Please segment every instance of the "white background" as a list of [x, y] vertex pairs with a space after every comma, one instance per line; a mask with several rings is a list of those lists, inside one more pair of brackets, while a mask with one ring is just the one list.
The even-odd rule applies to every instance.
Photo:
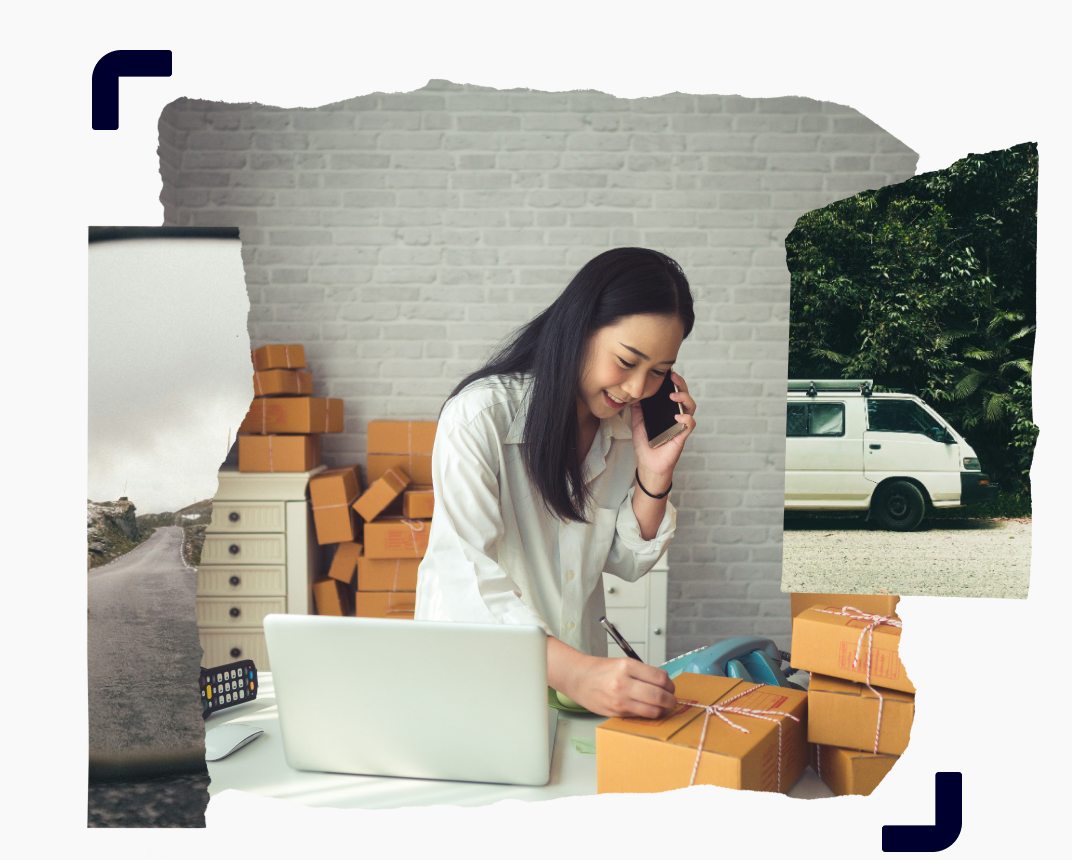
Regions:
[[[5, 411], [9, 591], [3, 637], [10, 668], [5, 687], [9, 829], [42, 846], [97, 856], [294, 856], [305, 852], [422, 857], [444, 851], [475, 856], [657, 857], [737, 854], [851, 857], [878, 855], [882, 824], [929, 824], [933, 819], [933, 774], [940, 769], [964, 774], [964, 829], [948, 856], [987, 856], [1065, 841], [1069, 660], [1063, 651], [1069, 568], [1064, 543], [1064, 400], [1055, 383], [1067, 353], [1068, 283], [1061, 264], [1069, 185], [1066, 136], [1067, 52], [1063, 22], [1043, 3], [978, 4], [949, 11], [932, 2], [756, 4], [545, 2], [522, 7], [498, 3], [407, 4], [398, 8], [296, 4], [190, 4], [103, 3], [6, 15], [12, 50], [4, 56], [8, 274], [4, 353], [12, 370]], [[557, 90], [592, 88], [629, 98], [680, 92], [763, 96], [797, 95], [851, 105], [921, 154], [917, 172], [939, 169], [966, 155], [1037, 140], [1041, 159], [1035, 419], [1042, 429], [1033, 472], [1035, 506], [1032, 589], [1028, 601], [905, 598], [903, 659], [918, 688], [918, 710], [909, 752], [872, 797], [805, 801], [702, 787], [658, 796], [604, 796], [470, 810], [436, 809], [368, 813], [320, 810], [239, 795], [212, 800], [205, 831], [86, 831], [85, 596], [81, 582], [86, 462], [86, 226], [161, 224], [156, 125], [162, 107], [178, 96], [308, 107], [376, 91], [408, 91], [433, 78], [491, 86]], [[90, 127], [90, 75], [97, 58], [114, 49], [170, 49], [175, 53], [173, 78], [121, 80], [119, 131], [93, 132]], [[47, 673], [34, 672], [27, 659], [47, 660]]]

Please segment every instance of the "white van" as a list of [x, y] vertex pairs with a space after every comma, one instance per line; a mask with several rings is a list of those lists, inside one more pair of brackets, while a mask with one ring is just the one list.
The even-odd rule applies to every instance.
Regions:
[[867, 511], [883, 528], [901, 531], [916, 529], [930, 509], [954, 507], [993, 498], [999, 489], [982, 470], [976, 453], [953, 427], [918, 397], [907, 394], [873, 392], [873, 380], [791, 380], [788, 387], [787, 402], [785, 509], [796, 511]]

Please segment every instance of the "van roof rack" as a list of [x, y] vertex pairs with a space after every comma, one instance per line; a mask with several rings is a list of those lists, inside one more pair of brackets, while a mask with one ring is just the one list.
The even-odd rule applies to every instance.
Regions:
[[873, 391], [874, 383], [872, 379], [859, 379], [855, 380], [788, 380], [788, 391], [802, 391], [812, 398], [819, 392], [824, 391], [856, 392], [865, 397], [869, 397]]

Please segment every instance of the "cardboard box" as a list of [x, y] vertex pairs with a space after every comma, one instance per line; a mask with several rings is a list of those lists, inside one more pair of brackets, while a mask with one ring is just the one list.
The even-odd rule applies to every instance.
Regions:
[[369, 421], [367, 433], [367, 454], [398, 454], [407, 453], [431, 455], [437, 426], [436, 421]]
[[892, 595], [830, 594], [810, 593], [801, 593], [793, 592], [791, 596], [791, 616], [794, 618], [806, 609], [815, 606], [853, 606], [865, 613], [889, 616], [895, 616], [896, 607], [900, 596]]
[[427, 550], [430, 527], [430, 520], [407, 520], [395, 517], [382, 517], [364, 525], [364, 555], [369, 558], [422, 558]]
[[409, 475], [413, 484], [430, 486], [433, 484], [431, 458], [431, 454], [367, 454], [367, 475], [370, 483], [379, 478], [389, 469], [401, 469]]
[[239, 433], [252, 434], [299, 434], [341, 432], [344, 425], [342, 400], [334, 398], [290, 397], [256, 397], [252, 402], [250, 409], [239, 428]]
[[358, 592], [355, 596], [356, 617], [396, 618], [413, 620], [414, 616], [415, 604], [415, 592]]
[[[839, 606], [811, 606], [793, 619], [792, 656], [791, 667], [859, 682], [867, 681], [869, 645], [870, 649], [870, 684], [914, 694], [915, 690], [899, 658], [900, 627], [881, 624], [875, 627], [870, 635], [865, 629], [870, 622], [832, 613], [841, 610]], [[858, 665], [853, 665], [859, 647]]]
[[239, 448], [239, 472], [305, 472], [321, 464], [321, 454], [320, 435], [314, 434], [285, 436], [279, 435], [242, 435], [238, 436]]
[[353, 582], [359, 559], [362, 553], [362, 544], [354, 542], [343, 542], [338, 544], [328, 572], [328, 576], [348, 585]]
[[898, 761], [899, 756], [872, 753], [829, 746], [812, 744], [810, 752], [811, 766], [830, 789], [837, 795], [869, 795]]
[[367, 592], [390, 591], [416, 591], [418, 571], [421, 559], [417, 558], [407, 559], [393, 558], [370, 558], [364, 555], [358, 559], [357, 576], [357, 590]]
[[325, 398], [326, 406], [325, 424], [326, 428], [323, 432], [343, 432], [345, 424], [344, 413], [344, 401], [340, 398]]
[[353, 542], [358, 533], [358, 523], [351, 506], [363, 489], [359, 467], [353, 465], [324, 471], [310, 479], [309, 488], [311, 505], [319, 544]]
[[351, 615], [349, 590], [341, 581], [328, 577], [322, 577], [313, 581], [313, 593], [317, 615], [325, 615], [344, 616]]
[[277, 368], [300, 368], [305, 366], [305, 356], [303, 346], [298, 344], [273, 344], [260, 347], [252, 351], [252, 359], [254, 370], [259, 371]]
[[434, 490], [430, 487], [416, 487], [406, 490], [403, 496], [403, 515], [408, 518], [415, 519], [429, 519], [433, 516], [434, 502]]
[[[730, 678], [683, 673], [674, 679], [677, 698], [707, 705], [718, 703], [729, 709], [740, 708], [775, 712], [769, 714], [747, 715], [728, 710], [722, 713], [745, 733], [714, 715], [710, 715], [694, 784], [711, 784], [728, 788], [788, 792], [809, 762], [806, 735], [807, 694], [796, 689], [754, 684]], [[596, 727], [597, 792], [660, 792], [689, 786], [706, 717], [704, 708], [680, 704], [670, 716], [660, 719], [611, 718]]]
[[[864, 684], [815, 673], [810, 677], [809, 690], [808, 742], [900, 756], [907, 747], [914, 715], [914, 694], [875, 687], [883, 698], [882, 716], [879, 724], [879, 696]], [[879, 741], [876, 750], [876, 733]]]
[[370, 486], [352, 505], [353, 509], [367, 522], [374, 520], [393, 501], [401, 494], [410, 483], [410, 477], [400, 469], [390, 469]]
[[304, 371], [277, 369], [254, 372], [254, 393], [256, 397], [267, 396], [280, 396], [299, 395], [309, 396], [313, 395], [312, 373]]

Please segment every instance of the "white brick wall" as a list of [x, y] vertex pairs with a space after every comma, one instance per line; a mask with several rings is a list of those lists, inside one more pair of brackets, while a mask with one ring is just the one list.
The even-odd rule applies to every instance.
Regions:
[[331, 464], [365, 461], [365, 425], [374, 418], [432, 419], [456, 382], [480, 363], [497, 340], [547, 306], [584, 262], [610, 246], [637, 245], [660, 249], [680, 261], [693, 287], [698, 322], [681, 350], [679, 367], [698, 403], [698, 424], [674, 475], [679, 532], [670, 550], [669, 655], [736, 634], [764, 634], [789, 647], [788, 598], [780, 590], [789, 275], [782, 240], [802, 213], [863, 190], [902, 181], [914, 173], [917, 155], [851, 108], [794, 97], [767, 99], [679, 94], [629, 100], [594, 92], [497, 91], [433, 80], [420, 92], [372, 94], [316, 109], [283, 109], [179, 100], [167, 106], [160, 119], [161, 193], [167, 225], [239, 225], [250, 295], [250, 342], [302, 342], [318, 394], [346, 399], [346, 433], [324, 437], [325, 458]]

